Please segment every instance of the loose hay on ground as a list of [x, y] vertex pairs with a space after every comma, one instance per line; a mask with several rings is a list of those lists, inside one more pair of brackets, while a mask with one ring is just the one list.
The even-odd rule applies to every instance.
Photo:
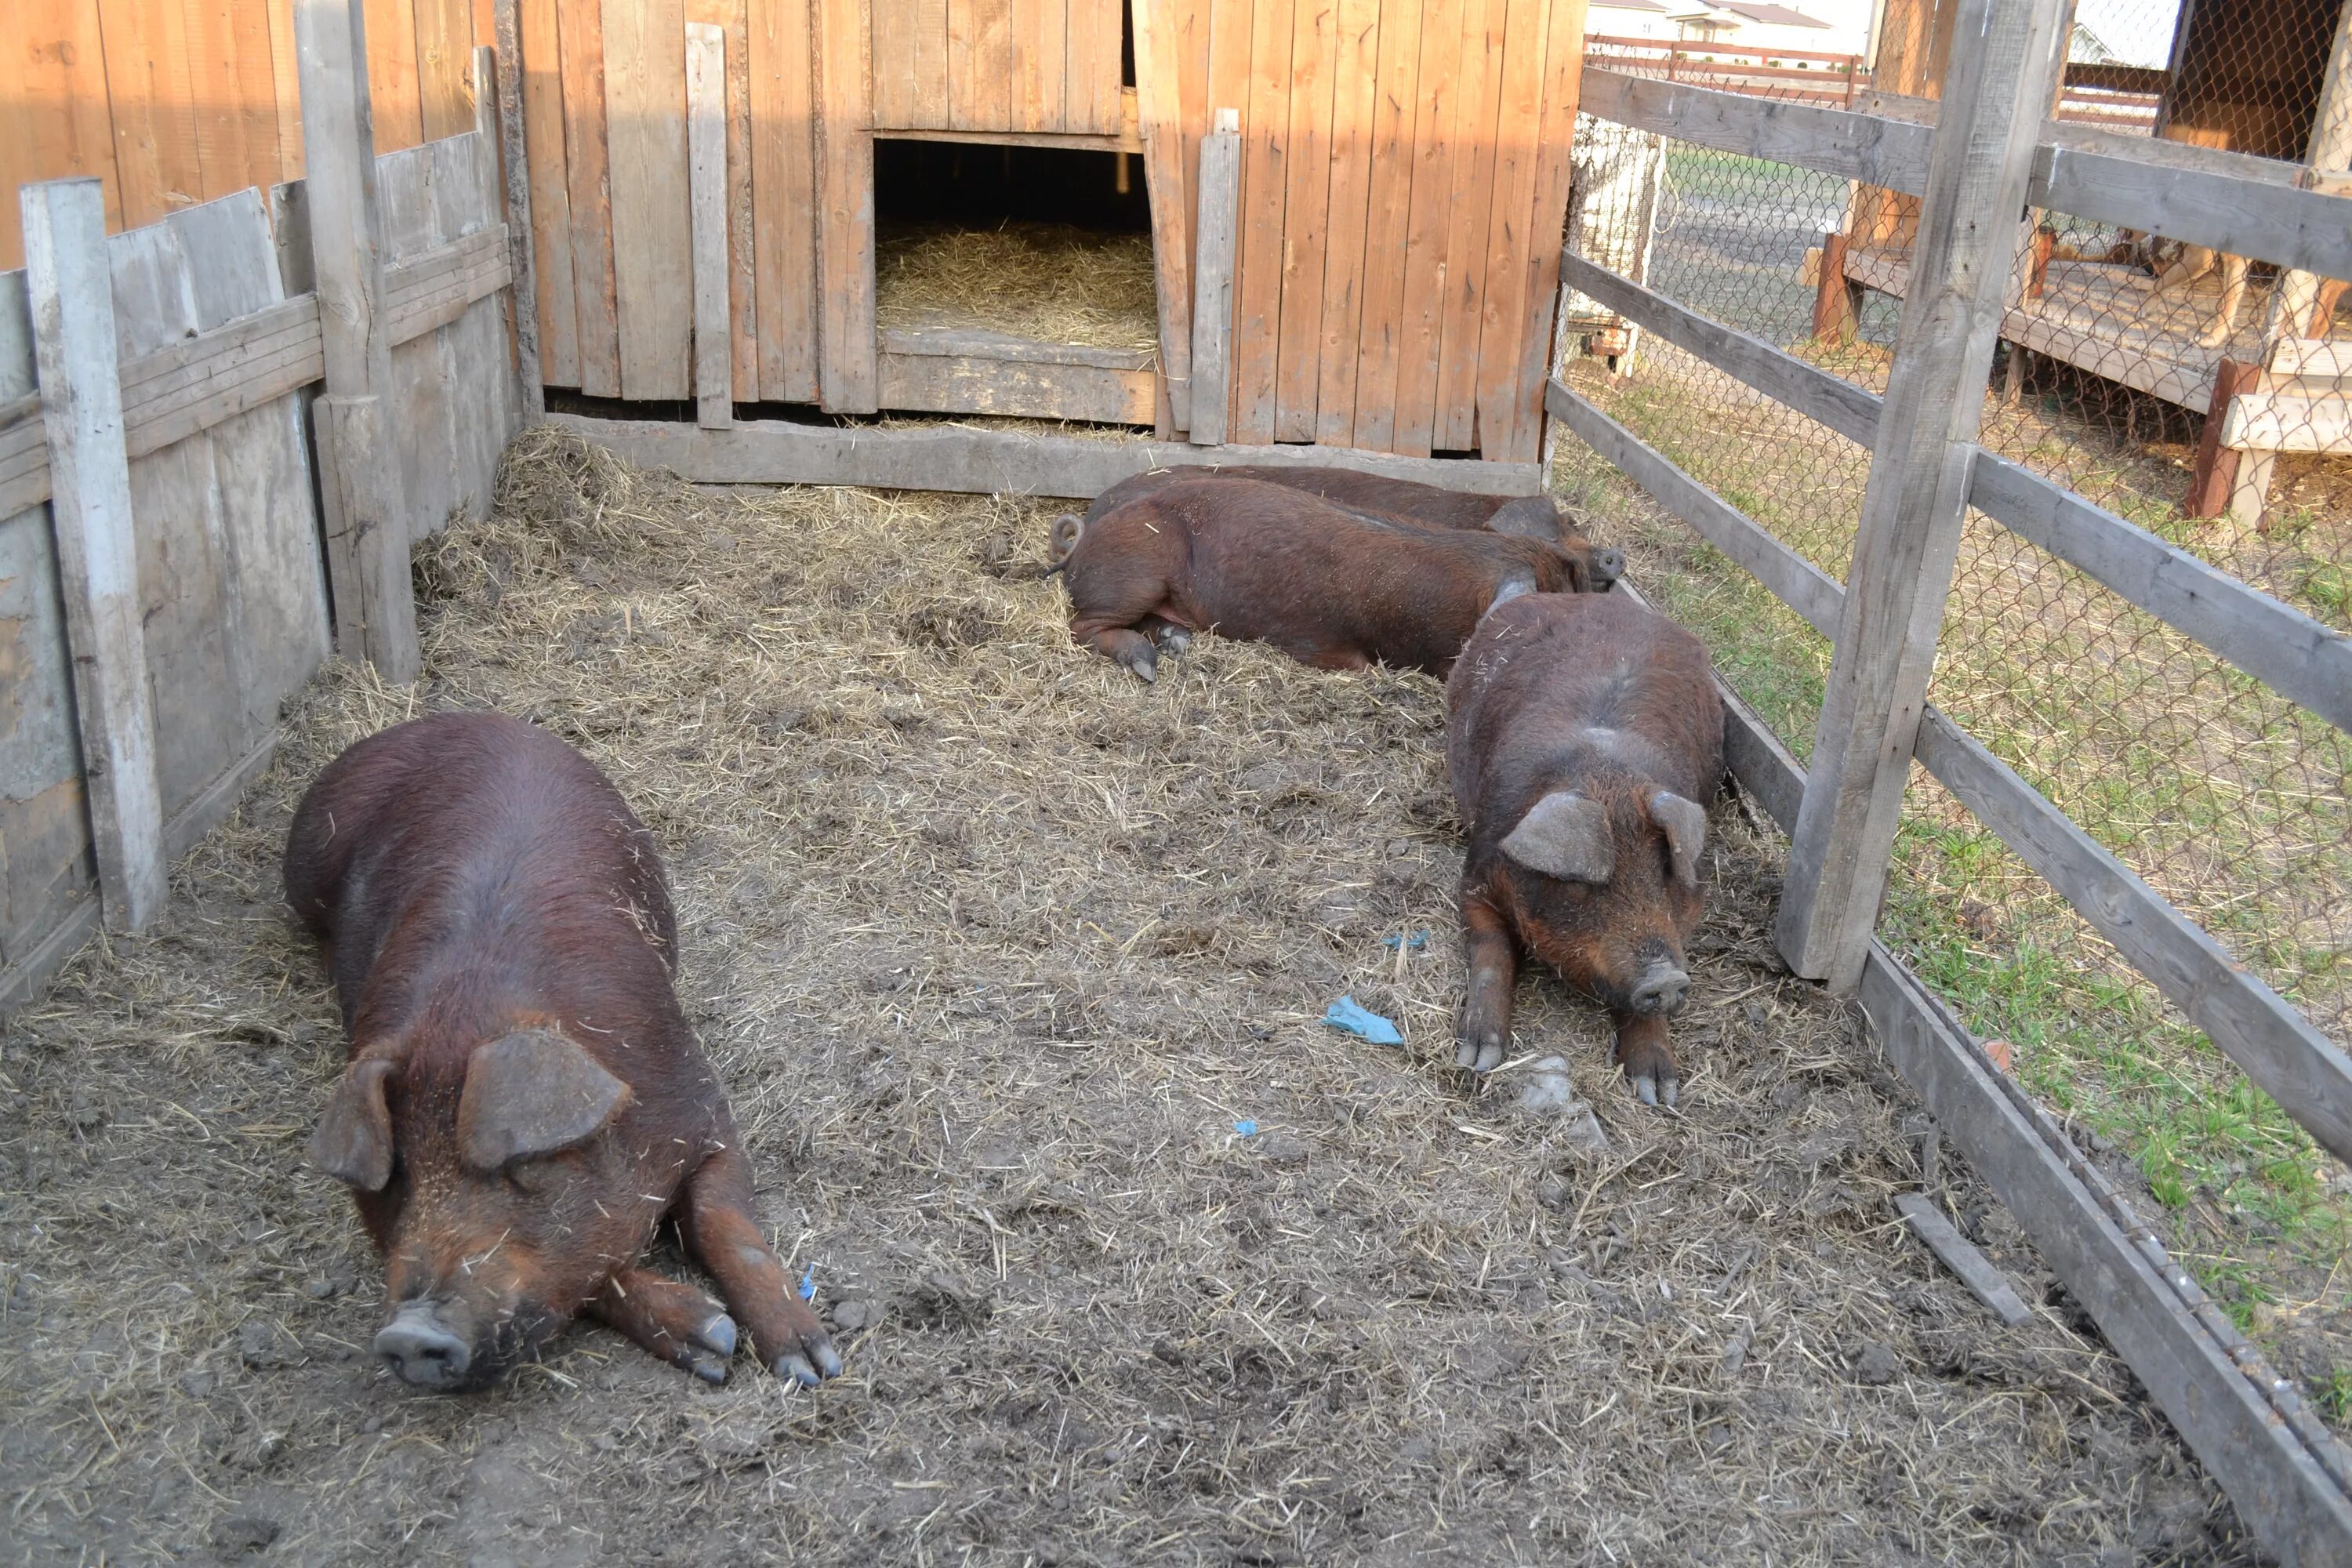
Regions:
[[981, 327], [1038, 342], [1102, 348], [1151, 350], [1158, 342], [1156, 281], [1149, 234], [1107, 234], [1052, 223], [1008, 223], [995, 228], [977, 229], [929, 224], [889, 224], [877, 237], [876, 276], [877, 322], [883, 330], [948, 325]]
[[[268, 776], [180, 868], [161, 931], [89, 952], [0, 1046], [0, 1475], [18, 1555], [41, 1563], [255, 1550], [279, 1561], [1217, 1563], [2233, 1563], [2250, 1561], [2232, 1515], [1972, 1179], [1948, 1179], [1954, 1209], [2042, 1311], [2004, 1333], [1890, 1219], [1889, 1193], [1916, 1180], [1905, 1097], [1846, 1012], [1780, 976], [1765, 957], [1775, 852], [1730, 805], [1715, 812], [1715, 906], [1697, 949], [1684, 1115], [1642, 1113], [1606, 1070], [1604, 1021], [1549, 982], [1522, 987], [1521, 1050], [1564, 1053], [1614, 1144], [1596, 1159], [1514, 1108], [1513, 1073], [1475, 1089], [1448, 1065], [1459, 974], [1439, 688], [1418, 675], [1325, 675], [1212, 637], [1149, 689], [1068, 643], [1058, 586], [1033, 580], [1048, 510], [1019, 502], [818, 490], [716, 497], [541, 431], [510, 455], [496, 520], [454, 529], [423, 552], [427, 680], [413, 694], [335, 670], [309, 693]], [[684, 928], [684, 996], [729, 1085], [761, 1176], [762, 1217], [840, 1330], [850, 1373], [812, 1398], [752, 1369], [714, 1391], [584, 1328], [500, 1391], [464, 1401], [405, 1395], [368, 1361], [378, 1273], [341, 1192], [301, 1163], [341, 1047], [318, 960], [280, 913], [275, 857], [298, 792], [342, 744], [413, 711], [497, 706], [555, 728], [610, 772], [665, 844]], [[1402, 1050], [1343, 1037], [1318, 1020], [1342, 991], [1403, 1023]], [[1401, 965], [1382, 936], [1430, 930]]]

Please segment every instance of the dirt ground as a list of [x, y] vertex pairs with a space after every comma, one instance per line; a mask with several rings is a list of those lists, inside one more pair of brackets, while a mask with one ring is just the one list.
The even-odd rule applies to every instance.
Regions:
[[[1147, 688], [1067, 641], [1059, 586], [1034, 578], [1049, 506], [831, 491], [706, 496], [540, 431], [511, 459], [499, 520], [456, 528], [420, 556], [428, 677], [412, 692], [332, 669], [305, 697], [273, 770], [175, 873], [171, 915], [152, 937], [92, 948], [0, 1037], [0, 1552], [26, 1563], [2232, 1563], [2255, 1562], [2236, 1517], [1977, 1182], [1945, 1153], [1935, 1190], [2038, 1310], [2005, 1331], [1894, 1222], [1889, 1194], [1919, 1183], [1917, 1107], [1846, 1011], [1779, 973], [1765, 937], [1779, 848], [1731, 799], [1717, 806], [1681, 1113], [1643, 1111], [1608, 1069], [1603, 1016], [1549, 979], [1524, 981], [1515, 1065], [1481, 1085], [1451, 1068], [1458, 830], [1443, 774], [1441, 691], [1425, 677], [1325, 675], [1212, 637]], [[371, 1361], [379, 1276], [345, 1195], [302, 1158], [342, 1047], [318, 960], [281, 911], [276, 856], [299, 791], [338, 748], [388, 721], [436, 707], [498, 707], [553, 727], [609, 771], [666, 846], [682, 921], [687, 1005], [720, 1068], [761, 1173], [762, 1219], [838, 1328], [848, 1374], [814, 1395], [783, 1387], [746, 1358], [713, 1390], [585, 1327], [497, 1392], [461, 1399], [409, 1394]], [[1518, 1103], [1555, 1052], [1607, 1138], [1584, 1148], [1578, 1114]], [[1342, 994], [1401, 1021], [1404, 1047], [1372, 1046], [1320, 1022]]]

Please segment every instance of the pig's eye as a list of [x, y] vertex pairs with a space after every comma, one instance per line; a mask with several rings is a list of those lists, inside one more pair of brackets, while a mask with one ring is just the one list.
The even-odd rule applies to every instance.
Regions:
[[510, 1184], [522, 1193], [535, 1195], [550, 1190], [559, 1178], [558, 1161], [551, 1158], [512, 1160], [505, 1168], [504, 1174]]

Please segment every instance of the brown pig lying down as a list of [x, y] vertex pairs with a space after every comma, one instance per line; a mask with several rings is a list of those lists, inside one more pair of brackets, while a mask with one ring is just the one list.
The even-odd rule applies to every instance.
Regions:
[[[385, 1260], [388, 1314], [373, 1347], [404, 1382], [452, 1391], [489, 1386], [583, 1310], [707, 1381], [724, 1381], [740, 1319], [765, 1364], [808, 1385], [840, 1371], [839, 1357], [753, 1219], [751, 1172], [725, 1098], [673, 992], [676, 924], [655, 842], [612, 784], [553, 734], [499, 714], [442, 714], [365, 738], [330, 764], [303, 797], [289, 838], [284, 876], [293, 910], [324, 942], [350, 1036], [350, 1062], [310, 1143], [314, 1161], [351, 1186], [362, 1220]], [[695, 1289], [644, 1268], [638, 1259], [666, 1216], [724, 1296], [732, 1318]]]
[[1467, 493], [1421, 483], [1336, 468], [1241, 464], [1168, 469], [1134, 476], [1106, 489], [1090, 504], [1084, 520], [1088, 524], [1127, 501], [1183, 479], [1215, 478], [1254, 480], [1297, 489], [1381, 521], [1444, 530], [1483, 530], [1559, 542], [1589, 554], [1595, 588], [1604, 587], [1622, 573], [1622, 556], [1614, 549], [1594, 549], [1578, 534], [1549, 496], [1509, 497]]
[[1587, 559], [1561, 544], [1480, 531], [1431, 530], [1391, 525], [1289, 488], [1224, 478], [1197, 478], [1163, 485], [1079, 526], [1063, 563], [1074, 637], [1151, 681], [1157, 678], [1156, 642], [1180, 652], [1190, 632], [1213, 628], [1223, 636], [1268, 642], [1305, 664], [1337, 669], [1362, 668], [1375, 662], [1444, 675], [1481, 615], [1499, 598], [1529, 592], [1582, 591], [1594, 585]]
[[1484, 617], [1447, 683], [1449, 773], [1468, 836], [1462, 895], [1469, 980], [1457, 1040], [1457, 1063], [1485, 1073], [1507, 1055], [1518, 954], [1527, 952], [1607, 1005], [1616, 1027], [1616, 1059], [1643, 1102], [1674, 1104], [1682, 1075], [1668, 1041], [1668, 1021], [1689, 994], [1684, 946], [1702, 918], [1705, 815], [1723, 775], [1723, 715], [1704, 648], [1693, 636], [1622, 595], [1542, 595], [1517, 597]]

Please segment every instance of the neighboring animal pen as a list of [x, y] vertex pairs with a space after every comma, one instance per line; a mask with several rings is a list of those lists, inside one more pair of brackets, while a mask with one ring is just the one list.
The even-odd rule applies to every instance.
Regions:
[[[1707, 640], [1737, 705], [1727, 738], [1738, 783], [1792, 837], [1776, 934], [1797, 973], [1858, 994], [1885, 1050], [2273, 1553], [2299, 1564], [2352, 1554], [2352, 1468], [2336, 1441], [2030, 1092], [2055, 1076], [1991, 1052], [1952, 1012], [2029, 935], [2076, 942], [2133, 1054], [2204, 1033], [2297, 1125], [2284, 1158], [2352, 1157], [2352, 825], [2342, 793], [2352, 686], [2342, 579], [2273, 552], [2196, 554], [2117, 516], [2140, 475], [2092, 488], [2063, 412], [1986, 415], [1987, 388], [2028, 205], [2252, 257], [2281, 270], [2273, 299], [2352, 270], [2352, 201], [2243, 154], [2045, 122], [2062, 90], [2063, 0], [1949, 0], [1941, 101], [1792, 102], [1616, 70], [1582, 70], [1580, 0], [1433, 2], [748, 0], [735, 6], [517, 0], [495, 8], [499, 49], [476, 54], [468, 131], [374, 156], [362, 0], [294, 0], [304, 180], [197, 206], [107, 241], [100, 180], [26, 186], [26, 272], [0, 285], [0, 624], [25, 652], [0, 666], [0, 1005], [34, 993], [96, 927], [150, 928], [172, 857], [233, 805], [331, 645], [396, 688], [420, 673], [409, 549], [457, 509], [483, 509], [497, 453], [520, 424], [554, 423], [687, 480], [1091, 497], [1129, 474], [1179, 462], [1337, 462], [1475, 489], [1535, 490], [1554, 431], [1581, 495], [1626, 475], [1752, 578], [1661, 571], [1646, 588]], [[1847, 263], [1820, 246], [1876, 190], [1912, 204], [1902, 315], [1880, 294], [1844, 342]], [[1629, 376], [1553, 363], [1562, 289], [1645, 335]], [[1577, 205], [1579, 248], [1561, 254], [1579, 100], [1630, 154]], [[727, 536], [731, 601], [860, 589], [780, 560], [755, 580]], [[1155, 441], [866, 415], [1003, 415], [1154, 429]], [[908, 635], [959, 647], [982, 635], [950, 603], [909, 605]], [[884, 704], [861, 651], [853, 725], [919, 725], [920, 703]], [[806, 711], [734, 721], [786, 751]], [[2298, 348], [2263, 374], [2320, 375], [2322, 351]], [[467, 591], [494, 603], [505, 566], [485, 555]], [[1096, 292], [1073, 275], [1108, 257], [1120, 281]], [[601, 511], [560, 525], [605, 534], [633, 521]], [[1007, 568], [1010, 533], [970, 553]], [[1148, 234], [1151, 321], [1137, 310]]]

